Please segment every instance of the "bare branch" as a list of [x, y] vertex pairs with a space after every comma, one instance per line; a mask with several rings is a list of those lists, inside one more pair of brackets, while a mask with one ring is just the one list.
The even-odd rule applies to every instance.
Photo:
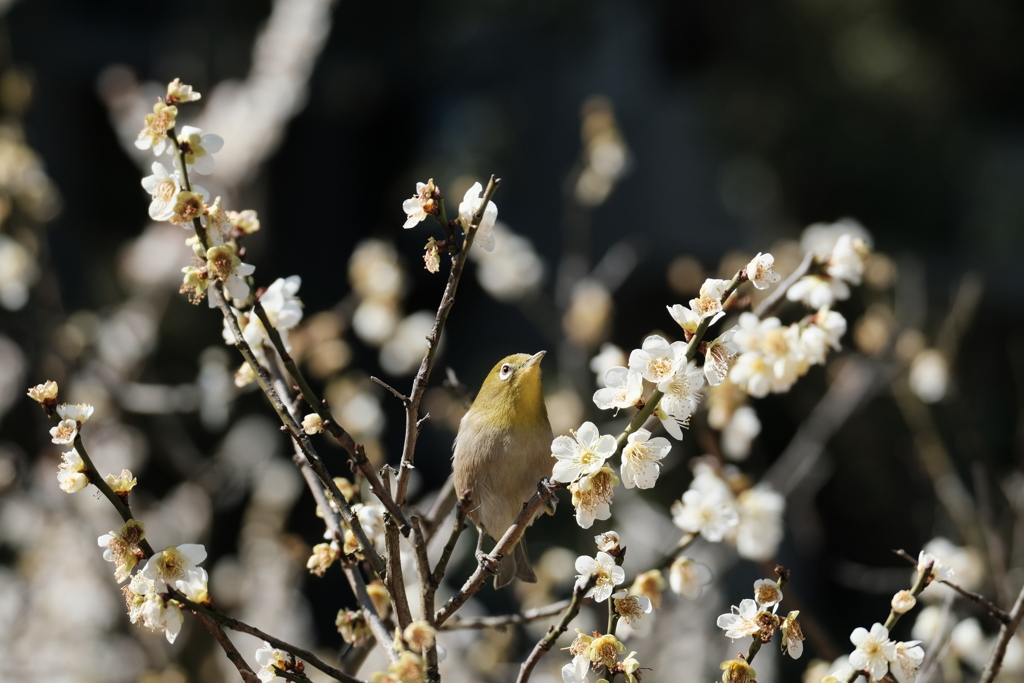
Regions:
[[[967, 590], [952, 582], [947, 580], [940, 580], [939, 582], [949, 587], [961, 595], [981, 606], [1004, 625], [1010, 623], [1012, 616], [978, 593]], [[917, 565], [917, 560], [903, 550], [893, 550], [893, 553], [915, 566]]]
[[514, 548], [521, 538], [526, 528], [537, 512], [558, 489], [565, 488], [564, 484], [543, 479], [540, 484], [538, 491], [522, 509], [513, 524], [505, 533], [490, 553], [484, 559], [458, 592], [449, 599], [436, 615], [436, 623], [439, 627], [449, 618], [471, 597], [481, 589], [493, 570], [484, 567], [496, 567], [498, 562]]
[[431, 577], [432, 582], [435, 588], [440, 585], [446, 571], [448, 564], [456, 546], [457, 542], [465, 527], [465, 523], [472, 500], [472, 492], [468, 489], [463, 491], [459, 499], [455, 521], [449, 539], [444, 548]]
[[542, 607], [526, 610], [521, 613], [478, 617], [454, 618], [445, 623], [440, 630], [453, 630], [486, 629], [491, 628], [504, 631], [507, 627], [529, 623], [547, 617], [557, 615], [569, 606], [570, 600], [566, 599]]
[[1009, 641], [1011, 640], [1024, 616], [1024, 588], [1022, 588], [1009, 615], [1010, 621], [1002, 625], [994, 646], [989, 660], [984, 669], [978, 683], [991, 683], [1000, 671]]
[[406, 407], [409, 403], [409, 398], [398, 391], [382, 380], [374, 376], [370, 376], [370, 380], [382, 387], [391, 393]]
[[413, 383], [406, 409], [406, 429], [397, 490], [395, 496], [396, 502], [400, 505], [404, 505], [410, 476], [415, 457], [415, 448], [418, 435], [418, 411], [430, 377], [436, 358], [438, 344], [449, 314], [454, 304], [456, 291], [464, 268], [469, 256], [469, 252], [486, 208], [500, 184], [500, 180], [492, 175], [484, 191], [479, 209], [472, 217], [471, 226], [467, 231], [464, 246], [460, 252], [452, 255], [452, 264], [448, 281], [436, 314], [434, 325], [426, 337], [427, 349]]
[[556, 627], [550, 627], [548, 633], [539, 641], [521, 667], [516, 683], [527, 683], [537, 663], [553, 646], [558, 637], [567, 630], [569, 624], [578, 614], [582, 607], [584, 595], [596, 584], [598, 576], [592, 574], [586, 584], [575, 588], [571, 601], [565, 614]]
[[194, 613], [197, 619], [214, 637], [224, 651], [226, 656], [236, 668], [245, 683], [259, 683], [259, 678], [251, 668], [220, 626], [211, 618], [203, 614]]

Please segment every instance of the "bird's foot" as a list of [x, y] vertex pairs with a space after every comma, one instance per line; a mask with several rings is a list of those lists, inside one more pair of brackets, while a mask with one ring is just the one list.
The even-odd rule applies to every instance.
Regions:
[[488, 554], [479, 550], [474, 554], [481, 568], [485, 571], [496, 576], [499, 570], [499, 563]]

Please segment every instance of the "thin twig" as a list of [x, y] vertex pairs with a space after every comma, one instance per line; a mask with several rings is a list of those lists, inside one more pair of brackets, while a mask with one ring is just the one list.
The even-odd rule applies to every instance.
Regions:
[[408, 405], [410, 399], [382, 380], [374, 376], [370, 376], [370, 380], [392, 393], [403, 405]]
[[[400, 628], [404, 630], [412, 621], [411, 611], [408, 602], [402, 567], [399, 532], [396, 525], [386, 518], [390, 516], [388, 513], [385, 517], [385, 534], [387, 573], [384, 579], [384, 583], [389, 593], [396, 617]], [[385, 465], [385, 478], [390, 482], [390, 469]], [[389, 486], [384, 486], [389, 498], [391, 493]]]
[[227, 658], [236, 667], [244, 683], [259, 683], [259, 678], [251, 668], [220, 626], [211, 618], [203, 614], [194, 613], [197, 619], [213, 636], [224, 651]]
[[389, 661], [394, 662], [398, 660], [398, 656], [392, 645], [392, 631], [387, 627], [369, 595], [365, 582], [357, 566], [347, 564], [343, 564], [342, 568], [352, 586], [371, 631], [384, 651]]
[[[381, 575], [384, 571], [384, 564], [343, 495], [310, 442], [308, 437], [291, 415], [272, 383], [266, 371], [260, 364], [243, 336], [237, 319], [231, 307], [225, 299], [222, 282], [218, 282], [210, 290], [210, 294], [221, 311], [235, 340], [235, 346], [240, 351], [254, 373], [261, 388], [270, 401], [288, 433], [298, 444], [310, 467], [333, 497], [345, 521], [349, 525], [358, 544], [374, 571]], [[268, 320], [265, 326], [269, 333], [273, 327]]]
[[435, 588], [440, 585], [446, 571], [449, 562], [458, 541], [466, 525], [466, 520], [472, 501], [472, 492], [467, 489], [460, 496], [456, 514], [456, 518], [449, 539], [443, 549], [437, 564], [431, 575], [431, 579]]
[[[433, 627], [435, 597], [437, 585], [434, 581], [427, 553], [427, 544], [424, 537], [418, 516], [412, 516], [410, 520], [413, 527], [414, 549], [421, 601], [421, 613], [423, 618]], [[424, 651], [426, 677], [429, 683], [439, 683], [441, 679], [438, 665], [437, 638]]]
[[[967, 590], [956, 584], [947, 580], [939, 580], [939, 582], [949, 587], [958, 593], [981, 606], [995, 618], [1004, 625], [1010, 623], [1011, 619], [1011, 615], [1000, 608], [980, 594], [972, 591]], [[917, 565], [917, 560], [903, 550], [892, 550], [898, 556], [902, 558], [912, 565]]]
[[449, 476], [438, 492], [422, 522], [426, 539], [429, 542], [437, 531], [440, 525], [456, 505], [458, 497], [455, 489], [453, 476]]
[[538, 492], [526, 503], [513, 524], [500, 539], [489, 555], [483, 557], [474, 573], [469, 577], [460, 590], [447, 601], [436, 614], [436, 623], [439, 627], [458, 610], [465, 602], [482, 588], [488, 577], [496, 573], [496, 569], [501, 559], [510, 552], [522, 537], [526, 527], [533, 520], [536, 513], [551, 497], [557, 489], [564, 488], [565, 484], [554, 482], [545, 479], [540, 483]]
[[577, 586], [574, 590], [572, 598], [565, 614], [556, 627], [550, 627], [548, 632], [536, 645], [528, 657], [521, 666], [516, 683], [527, 683], [537, 663], [553, 646], [555, 642], [568, 628], [569, 623], [577, 616], [582, 606], [584, 596], [597, 582], [597, 575], [591, 575], [585, 585]]
[[453, 618], [442, 626], [440, 630], [453, 630], [486, 629], [491, 628], [503, 631], [508, 627], [529, 623], [546, 617], [553, 616], [563, 611], [570, 603], [570, 599], [566, 599], [545, 606], [523, 611], [522, 613], [476, 617]]
[[407, 536], [409, 532], [408, 519], [384, 487], [365, 455], [365, 451], [335, 419], [328, 405], [319, 399], [286, 348], [280, 333], [271, 322], [261, 302], [257, 299], [252, 308], [266, 330], [272, 344], [307, 404], [318, 414], [327, 430], [345, 450], [356, 467], [360, 469], [367, 478], [371, 492], [378, 497], [400, 527], [403, 535]]
[[362, 683], [359, 679], [349, 675], [340, 670], [325, 663], [310, 651], [295, 646], [264, 632], [259, 629], [204, 605], [188, 600], [184, 595], [177, 591], [172, 591], [173, 598], [194, 614], [204, 616], [232, 630], [252, 635], [265, 641], [275, 648], [284, 650], [307, 662], [324, 673], [339, 681], [346, 683]]
[[415, 448], [418, 435], [418, 411], [435, 362], [440, 337], [454, 303], [458, 285], [469, 255], [470, 250], [487, 206], [500, 184], [500, 180], [492, 175], [483, 193], [479, 210], [472, 216], [470, 228], [466, 232], [465, 242], [460, 252], [452, 257], [452, 264], [447, 284], [437, 311], [433, 327], [426, 337], [427, 348], [413, 382], [406, 408], [406, 428], [398, 483], [395, 499], [399, 505], [404, 504], [415, 457]]
[[790, 287], [807, 273], [811, 266], [814, 260], [814, 253], [809, 250], [795, 271], [791, 274], [773, 291], [771, 295], [764, 299], [754, 312], [758, 318], [762, 318], [773, 310], [785, 296]]
[[1024, 588], [1022, 588], [1010, 612], [1010, 622], [1002, 624], [990, 657], [980, 678], [978, 683], [991, 683], [998, 674], [1001, 668], [1008, 644], [1014, 635], [1024, 615]]

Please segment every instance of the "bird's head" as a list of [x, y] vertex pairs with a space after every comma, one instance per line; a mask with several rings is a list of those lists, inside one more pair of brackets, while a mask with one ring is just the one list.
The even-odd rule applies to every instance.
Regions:
[[473, 410], [480, 413], [494, 422], [502, 424], [528, 424], [532, 421], [547, 424], [547, 415], [544, 400], [540, 363], [546, 352], [541, 351], [535, 354], [514, 354], [503, 359], [496, 364], [485, 379], [473, 404]]

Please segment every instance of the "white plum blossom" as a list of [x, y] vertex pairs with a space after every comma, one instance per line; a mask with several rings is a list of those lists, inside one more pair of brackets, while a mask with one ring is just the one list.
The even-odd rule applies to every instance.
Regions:
[[848, 282], [855, 285], [860, 285], [864, 269], [864, 263], [869, 251], [864, 240], [848, 233], [840, 236], [832, 250], [826, 269], [827, 273], [830, 277]]
[[625, 367], [618, 366], [608, 369], [603, 376], [604, 388], [597, 390], [593, 397], [594, 404], [602, 410], [626, 408], [634, 406], [643, 396], [643, 379], [640, 373]]
[[913, 683], [923, 662], [925, 653], [920, 646], [920, 641], [915, 641], [900, 642], [896, 643], [896, 656], [890, 667], [891, 672], [899, 683]]
[[704, 382], [704, 372], [691, 360], [684, 366], [680, 366], [675, 373], [658, 384], [658, 389], [663, 395], [657, 409], [657, 415], [669, 433], [677, 439], [682, 439], [682, 433], [679, 426], [687, 424], [689, 419], [696, 410], [699, 403]]
[[923, 550], [920, 551], [917, 566], [917, 571], [922, 572], [931, 564], [930, 576], [929, 581], [940, 581], [952, 579], [955, 574], [954, 569], [946, 564], [939, 558], [932, 554]]
[[629, 359], [629, 369], [639, 373], [643, 378], [655, 383], [659, 383], [672, 377], [681, 365], [685, 363], [686, 344], [678, 341], [671, 344], [660, 335], [651, 335], [644, 340], [641, 349], [634, 349], [631, 353]]
[[213, 155], [223, 147], [224, 141], [219, 135], [211, 134], [203, 134], [201, 129], [191, 126], [184, 126], [178, 138], [178, 143], [183, 153], [186, 164], [190, 165], [195, 172], [205, 176], [212, 173], [214, 169], [214, 160]]
[[722, 298], [730, 285], [730, 281], [718, 279], [707, 279], [700, 289], [698, 298], [692, 299], [690, 303], [691, 310], [698, 315], [701, 321], [709, 318], [712, 325], [725, 315]]
[[760, 631], [760, 626], [757, 622], [757, 617], [760, 611], [755, 601], [751, 599], [743, 599], [738, 606], [732, 606], [730, 613], [719, 616], [716, 622], [718, 627], [724, 629], [726, 637], [734, 640], [744, 638]]
[[624, 589], [612, 595], [614, 606], [616, 611], [625, 622], [631, 627], [638, 623], [642, 616], [651, 612], [653, 610], [651, 601], [648, 597], [629, 595]]
[[571, 662], [563, 666], [561, 673], [563, 683], [594, 683], [591, 674], [591, 663], [589, 659], [581, 653], [574, 656]]
[[136, 574], [129, 586], [128, 599], [130, 608], [129, 613], [131, 622], [136, 624], [140, 619], [146, 628], [156, 631], [163, 631], [168, 642], [173, 644], [182, 626], [183, 616], [178, 603], [172, 600], [166, 600], [148, 583]]
[[804, 637], [800, 625], [798, 621], [799, 611], [791, 611], [781, 625], [783, 652], [787, 654], [794, 659], [799, 659], [803, 651], [803, 643]]
[[856, 648], [849, 658], [851, 666], [856, 670], [867, 670], [872, 680], [880, 681], [887, 673], [889, 663], [894, 661], [896, 657], [896, 644], [889, 640], [889, 631], [881, 623], [875, 623], [869, 631], [861, 627], [855, 628], [850, 637], [851, 642]]
[[89, 404], [81, 403], [83, 404], [62, 404], [56, 407], [57, 414], [63, 419], [68, 419], [73, 420], [80, 426], [87, 422], [94, 412], [94, 407]]
[[535, 250], [531, 241], [525, 237], [514, 232], [502, 223], [496, 223], [493, 229], [495, 244], [493, 251], [471, 250], [471, 256], [479, 265], [476, 272], [478, 280], [485, 291], [499, 301], [511, 302], [519, 300], [538, 289], [542, 282], [544, 271], [544, 263]]
[[[493, 201], [489, 201], [484, 211], [480, 224], [476, 230], [473, 246], [478, 246], [485, 252], [493, 251], [495, 244], [494, 227], [498, 214], [498, 209]], [[482, 195], [485, 188], [477, 181], [465, 194], [463, 200], [459, 206], [459, 217], [464, 230], [468, 231], [472, 223], [474, 214], [478, 211], [483, 200]]]
[[705, 359], [703, 367], [704, 373], [709, 385], [718, 386], [724, 381], [736, 356], [736, 349], [731, 340], [735, 330], [728, 330], [716, 339], [708, 343], [705, 352]]
[[[943, 564], [953, 570], [957, 585], [968, 590], [978, 590], [985, 579], [985, 563], [978, 551], [973, 548], [959, 546], [943, 537], [935, 537], [923, 546], [923, 551], [933, 556], [941, 558]], [[934, 590], [927, 586], [922, 595], [930, 598]]]
[[297, 293], [301, 286], [301, 277], [296, 275], [285, 278], [278, 278], [266, 289], [259, 299], [272, 325], [283, 333], [295, 327], [303, 319], [303, 304]]
[[720, 542], [739, 524], [739, 516], [734, 507], [734, 503], [729, 494], [718, 489], [701, 490], [692, 488], [683, 494], [681, 501], [676, 501], [671, 508], [674, 524], [682, 530], [692, 533], [700, 533], [707, 541]]
[[551, 446], [552, 454], [557, 460], [553, 469], [552, 479], [557, 482], [570, 483], [582, 475], [593, 474], [602, 468], [606, 460], [616, 452], [616, 441], [613, 435], [601, 435], [598, 428], [590, 421], [583, 423], [578, 431], [572, 432], [572, 437], [560, 436], [554, 439]]
[[584, 597], [592, 597], [597, 602], [601, 602], [609, 598], [614, 591], [615, 586], [622, 584], [625, 579], [625, 571], [615, 563], [615, 558], [608, 554], [599, 551], [594, 558], [583, 556], [578, 557], [575, 563], [577, 573], [576, 589], [580, 589], [586, 586], [591, 576], [597, 576], [596, 584], [586, 593]]
[[206, 559], [207, 554], [203, 544], [184, 544], [177, 546], [172, 546], [154, 554], [140, 572], [142, 578], [153, 583], [155, 590], [160, 593], [166, 592], [166, 585], [170, 585], [184, 592], [189, 591], [195, 579], [202, 579], [205, 584], [206, 571], [196, 565]]
[[155, 161], [152, 165], [152, 175], [142, 178], [141, 185], [152, 197], [149, 209], [149, 217], [156, 221], [168, 221], [175, 213], [174, 208], [177, 196], [182, 188], [181, 174], [177, 171], [170, 173], [162, 163]]
[[584, 475], [570, 485], [569, 489], [572, 496], [572, 503], [576, 511], [576, 520], [581, 528], [590, 528], [595, 520], [606, 520], [611, 516], [610, 505], [614, 492], [614, 487], [620, 482], [609, 466], [603, 466], [596, 472]]
[[287, 669], [291, 663], [288, 653], [284, 651], [271, 647], [269, 643], [264, 642], [264, 646], [256, 650], [255, 659], [261, 668], [258, 674], [258, 678], [265, 683], [278, 678], [275, 668], [283, 670]]
[[641, 428], [628, 436], [627, 443], [622, 451], [620, 472], [622, 481], [626, 488], [637, 487], [643, 489], [653, 488], [660, 472], [660, 461], [667, 455], [671, 448], [670, 442], [662, 437], [651, 438], [651, 434], [648, 430]]
[[779, 603], [783, 600], [783, 595], [778, 585], [777, 581], [770, 579], [762, 579], [755, 581], [754, 586], [755, 601], [758, 605], [760, 609], [775, 608], [771, 612], [775, 612]]
[[409, 229], [414, 227], [436, 211], [435, 204], [435, 187], [432, 178], [426, 183], [416, 182], [416, 192], [413, 196], [403, 202], [403, 210], [407, 216], [407, 221], [403, 224], [404, 228]]
[[680, 304], [667, 307], [671, 317], [679, 324], [682, 329], [692, 335], [696, 332], [701, 320], [701, 315], [690, 308], [685, 307]]
[[770, 285], [780, 280], [781, 276], [773, 270], [774, 258], [771, 254], [763, 254], [759, 252], [748, 264], [745, 269], [747, 277], [754, 287], [760, 290], [767, 289]]
[[685, 556], [680, 556], [673, 562], [669, 571], [669, 578], [670, 586], [673, 592], [690, 600], [695, 600], [701, 595], [703, 588], [712, 582], [713, 576], [711, 569], [705, 565]]
[[79, 425], [74, 419], [63, 419], [54, 427], [50, 429], [51, 439], [52, 443], [59, 445], [67, 445], [73, 443], [78, 434]]
[[86, 472], [87, 468], [76, 448], [62, 454], [62, 460], [57, 473], [60, 489], [68, 493], [73, 493], [81, 490], [87, 486], [89, 482]]

